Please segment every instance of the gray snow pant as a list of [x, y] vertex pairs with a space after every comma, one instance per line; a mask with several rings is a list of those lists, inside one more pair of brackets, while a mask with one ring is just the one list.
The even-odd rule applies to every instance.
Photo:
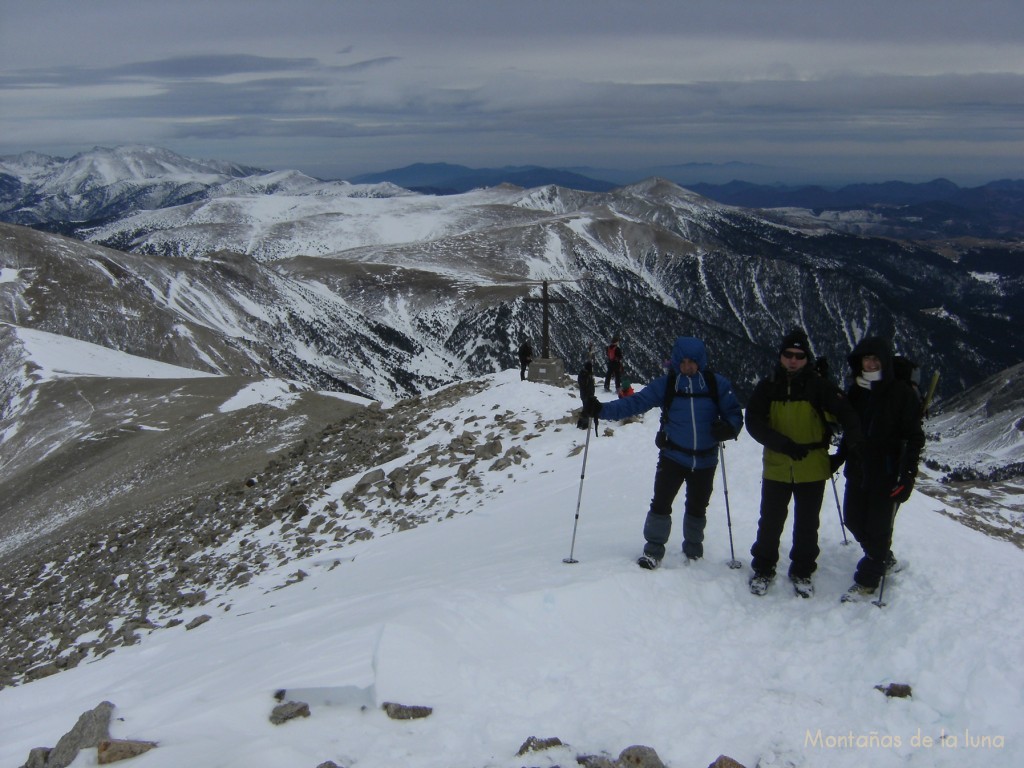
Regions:
[[672, 525], [672, 504], [685, 481], [686, 485], [683, 524], [683, 554], [693, 558], [702, 557], [706, 512], [713, 489], [715, 467], [696, 469], [687, 468], [660, 454], [655, 476], [654, 492], [644, 527], [645, 546], [644, 553], [659, 560], [664, 557]]

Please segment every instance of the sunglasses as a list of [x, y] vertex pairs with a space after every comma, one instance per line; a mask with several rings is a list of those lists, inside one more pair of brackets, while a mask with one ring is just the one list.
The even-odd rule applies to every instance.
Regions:
[[781, 356], [788, 359], [804, 360], [807, 356], [805, 352], [796, 351], [792, 351], [786, 350], [781, 353]]

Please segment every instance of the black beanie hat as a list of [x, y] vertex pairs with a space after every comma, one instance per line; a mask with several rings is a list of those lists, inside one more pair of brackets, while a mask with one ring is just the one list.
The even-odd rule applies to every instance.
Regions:
[[811, 351], [808, 337], [805, 331], [801, 328], [795, 327], [788, 332], [783, 338], [779, 348], [780, 355], [785, 349], [795, 349], [803, 351], [807, 354], [809, 359], [811, 356]]

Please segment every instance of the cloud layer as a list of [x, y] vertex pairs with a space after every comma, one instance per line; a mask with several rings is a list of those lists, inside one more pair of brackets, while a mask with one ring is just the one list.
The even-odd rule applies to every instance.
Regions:
[[473, 165], [535, 164], [626, 168], [671, 163], [745, 161], [818, 178], [950, 178], [965, 183], [1024, 175], [1024, 7], [1018, 2], [971, 3], [936, 0], [826, 4], [807, 0], [625, 3], [602, 0], [522, 1], [514, 4], [450, 1], [439, 7], [416, 0], [263, 2], [259, 0], [149, 4], [104, 0], [87, 3], [0, 1], [0, 155], [32, 149], [64, 155], [96, 144], [141, 143], [162, 145], [186, 154], [339, 177], [417, 162], [445, 161]]

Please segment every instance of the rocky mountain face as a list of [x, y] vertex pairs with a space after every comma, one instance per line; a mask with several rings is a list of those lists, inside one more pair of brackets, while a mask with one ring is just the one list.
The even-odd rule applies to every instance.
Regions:
[[[130, 181], [205, 183], [204, 192], [190, 202], [139, 208], [72, 228], [79, 238], [122, 252], [94, 250], [68, 240], [52, 246], [23, 231], [5, 230], [8, 241], [27, 243], [5, 253], [3, 265], [19, 276], [0, 287], [9, 298], [2, 319], [217, 372], [285, 375], [315, 385], [388, 399], [513, 365], [515, 348], [523, 335], [541, 349], [540, 307], [523, 301], [544, 278], [565, 302], [552, 307], [550, 347], [573, 371], [614, 333], [623, 337], [629, 375], [641, 381], [657, 374], [676, 334], [700, 335], [709, 345], [714, 367], [732, 377], [742, 395], [771, 367], [776, 340], [793, 324], [807, 328], [816, 352], [842, 374], [846, 351], [864, 334], [883, 334], [926, 370], [944, 369], [940, 395], [949, 396], [1020, 360], [1021, 277], [1001, 259], [973, 260], [943, 247], [839, 233], [819, 221], [802, 221], [724, 206], [657, 178], [608, 192], [586, 192], [550, 186], [531, 189], [499, 187], [439, 198], [384, 187], [318, 182], [290, 174], [217, 175], [179, 166], [162, 176], [151, 170], [124, 178], [127, 161], [82, 185], [81, 176], [49, 161], [35, 166], [25, 157], [3, 166], [23, 184], [37, 183], [38, 205], [17, 207], [17, 214], [53, 229], [84, 207], [94, 194], [109, 200]], [[79, 157], [73, 167], [104, 165]], [[45, 212], [62, 203], [59, 221]]]
[[955, 500], [961, 522], [995, 536], [1008, 538], [1024, 548], [1024, 527], [1021, 512], [1021, 500], [1024, 496], [1024, 364], [1018, 364], [995, 375], [945, 402], [926, 422], [927, 444], [926, 470], [940, 481], [931, 495]]

